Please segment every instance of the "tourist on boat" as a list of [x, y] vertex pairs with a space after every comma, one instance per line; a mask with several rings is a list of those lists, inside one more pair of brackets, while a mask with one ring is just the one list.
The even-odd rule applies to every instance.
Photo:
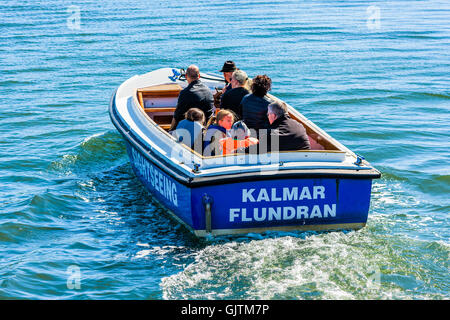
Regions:
[[259, 136], [259, 130], [268, 128], [269, 124], [267, 117], [267, 106], [272, 102], [273, 102], [270, 98], [266, 96], [267, 92], [270, 91], [272, 82], [270, 78], [266, 75], [258, 75], [252, 79], [251, 89], [252, 93], [247, 95], [242, 99], [240, 107], [242, 111], [242, 119], [249, 128], [256, 130], [257, 136]]
[[220, 108], [232, 110], [236, 115], [238, 119], [242, 119], [242, 110], [240, 109], [240, 105], [243, 97], [250, 93], [250, 89], [248, 76], [244, 71], [240, 70], [236, 70], [232, 75], [231, 79], [231, 83], [232, 89], [228, 90], [222, 95], [221, 99]]
[[186, 79], [188, 83], [188, 86], [182, 90], [179, 95], [170, 130], [174, 130], [179, 122], [183, 120], [186, 112], [192, 108], [197, 108], [203, 111], [207, 120], [215, 111], [213, 96], [209, 88], [201, 82], [199, 68], [195, 65], [190, 65], [186, 71]]
[[202, 149], [203, 132], [204, 130], [203, 124], [205, 121], [205, 116], [202, 110], [196, 108], [192, 108], [187, 111], [185, 115], [185, 119], [179, 122], [176, 129], [170, 133], [179, 141], [198, 152], [201, 153]]
[[[280, 100], [272, 103], [268, 105], [267, 117], [270, 124], [268, 133], [267, 146], [267, 151], [282, 151], [305, 150], [310, 149], [310, 143], [305, 129], [303, 125], [297, 121], [289, 117], [286, 104]], [[271, 142], [274, 138], [278, 140], [278, 146], [271, 147]]]
[[220, 140], [222, 150], [222, 154], [225, 155], [240, 152], [245, 152], [250, 146], [257, 145], [259, 141], [255, 138], [250, 136], [250, 131], [246, 125], [243, 121], [238, 121], [234, 123], [229, 132], [229, 136]]
[[227, 91], [232, 89], [231, 82], [231, 78], [234, 71], [238, 70], [234, 62], [229, 60], [225, 62], [220, 72], [222, 72], [225, 80], [226, 84], [222, 91], [222, 95], [223, 94]]
[[229, 110], [224, 109], [219, 111], [216, 115], [210, 118], [207, 125], [207, 130], [204, 137], [204, 149], [203, 156], [211, 156], [218, 155], [222, 153], [221, 148], [219, 141], [227, 136], [227, 131], [230, 130], [235, 120], [235, 116], [233, 112]]

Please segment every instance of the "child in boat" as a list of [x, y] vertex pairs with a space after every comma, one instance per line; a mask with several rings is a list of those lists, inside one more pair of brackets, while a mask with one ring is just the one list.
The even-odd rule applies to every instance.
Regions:
[[245, 152], [246, 149], [251, 146], [259, 143], [259, 140], [250, 136], [250, 131], [246, 125], [243, 121], [239, 121], [234, 123], [229, 133], [229, 137], [224, 138], [220, 140], [220, 142], [223, 151], [223, 155], [240, 152]]
[[202, 138], [204, 129], [203, 124], [205, 120], [205, 116], [202, 110], [195, 108], [190, 108], [185, 114], [185, 119], [179, 122], [175, 130], [170, 133], [179, 141], [198, 152], [202, 150]]
[[220, 110], [216, 115], [210, 118], [207, 125], [207, 130], [205, 134], [204, 141], [204, 156], [212, 156], [221, 154], [221, 146], [219, 141], [227, 136], [227, 130], [230, 130], [235, 120], [235, 116], [233, 112], [229, 110]]

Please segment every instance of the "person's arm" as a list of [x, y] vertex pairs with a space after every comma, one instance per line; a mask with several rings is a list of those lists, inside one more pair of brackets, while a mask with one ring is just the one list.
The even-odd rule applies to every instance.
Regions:
[[229, 96], [223, 93], [222, 94], [220, 98], [220, 108], [222, 109], [226, 106], [225, 103], [227, 99], [227, 96]]
[[169, 130], [169, 132], [175, 130], [178, 123], [179, 122], [175, 120], [175, 116], [174, 118], [172, 118], [171, 126]]
[[215, 89], [216, 91], [213, 95], [214, 102], [214, 106], [217, 108], [222, 108], [222, 102], [223, 92], [216, 87]]
[[212, 93], [211, 93], [208, 88], [206, 100], [209, 115], [205, 113], [206, 123], [207, 123], [210, 117], [214, 115], [215, 115], [215, 111], [216, 109], [214, 103], [214, 99]]
[[227, 84], [223, 87], [222, 91], [222, 95], [223, 94], [227, 91], [228, 83], [225, 83]]

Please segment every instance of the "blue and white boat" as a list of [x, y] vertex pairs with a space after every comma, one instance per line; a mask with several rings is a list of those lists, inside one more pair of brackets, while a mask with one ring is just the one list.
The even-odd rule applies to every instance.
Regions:
[[[310, 138], [313, 150], [268, 153], [259, 155], [245, 154], [234, 154], [223, 156], [204, 157], [178, 141], [168, 132], [179, 92], [188, 85], [181, 69], [163, 68], [152, 72], [132, 77], [119, 86], [111, 98], [109, 111], [112, 122], [124, 138], [131, 165], [136, 175], [155, 199], [168, 209], [169, 214], [199, 237], [214, 235], [263, 232], [268, 231], [358, 229], [364, 227], [367, 221], [370, 202], [372, 179], [380, 178], [380, 173], [365, 160], [341, 144], [288, 104], [289, 115], [304, 125]], [[214, 92], [225, 85], [222, 76], [201, 73], [201, 80]]]

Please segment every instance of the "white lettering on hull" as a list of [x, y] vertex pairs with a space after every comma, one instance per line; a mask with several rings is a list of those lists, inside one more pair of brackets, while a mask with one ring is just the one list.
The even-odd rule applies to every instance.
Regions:
[[242, 189], [242, 203], [253, 202], [263, 202], [290, 201], [305, 200], [325, 199], [325, 186], [315, 186], [311, 187], [305, 186], [302, 188], [294, 187], [290, 188], [284, 187], [281, 191], [276, 188], [271, 188], [270, 192], [265, 188], [260, 188], [258, 192], [255, 188], [250, 189]]
[[326, 198], [325, 193], [325, 186], [303, 186], [275, 188], [248, 188], [242, 189], [242, 203], [253, 203], [257, 204], [262, 203], [269, 203], [273, 202], [278, 203], [278, 206], [270, 206], [254, 208], [231, 208], [229, 211], [229, 222], [245, 222], [278, 221], [315, 219], [319, 219], [332, 217], [336, 217], [336, 204], [316, 204], [308, 206], [304, 205], [292, 206], [294, 205], [281, 206], [281, 203], [286, 203], [290, 201], [322, 200]]
[[134, 160], [134, 165], [140, 176], [142, 176], [145, 181], [150, 182], [151, 186], [164, 197], [175, 206], [178, 207], [177, 186], [173, 181], [152, 165], [138, 152], [134, 149], [132, 149], [132, 156]]
[[310, 209], [308, 206], [298, 206], [294, 207], [289, 206], [283, 207], [270, 207], [254, 208], [250, 211], [245, 208], [230, 208], [229, 222], [250, 222], [254, 221], [258, 222], [267, 220], [270, 221], [302, 220], [320, 218], [336, 217], [336, 204], [324, 204], [323, 206], [315, 205]]

